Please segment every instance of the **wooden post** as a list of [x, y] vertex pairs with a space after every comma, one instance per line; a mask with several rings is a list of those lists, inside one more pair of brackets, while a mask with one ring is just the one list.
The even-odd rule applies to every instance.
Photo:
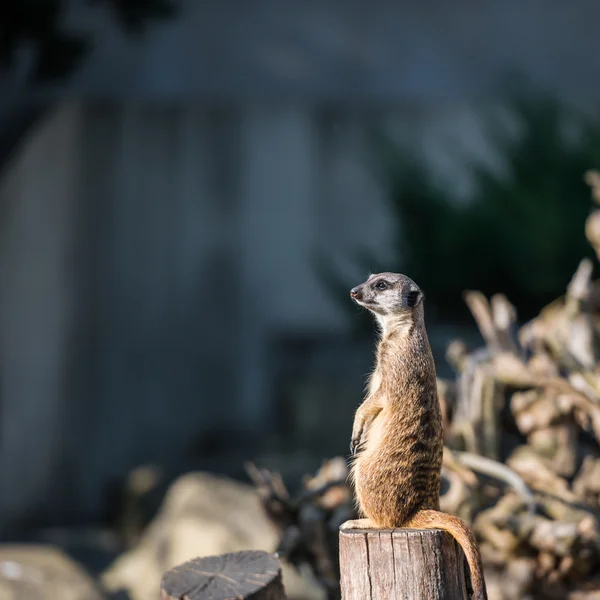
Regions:
[[221, 555], [195, 559], [173, 568], [164, 574], [161, 586], [162, 600], [243, 600], [249, 598], [256, 600], [286, 600], [281, 577], [281, 567], [274, 555], [261, 551], [242, 551]]
[[465, 559], [462, 550], [450, 535], [440, 530], [397, 529], [393, 530], [367, 530], [358, 529], [340, 531], [340, 563], [342, 600], [424, 600], [468, 600], [465, 578]]

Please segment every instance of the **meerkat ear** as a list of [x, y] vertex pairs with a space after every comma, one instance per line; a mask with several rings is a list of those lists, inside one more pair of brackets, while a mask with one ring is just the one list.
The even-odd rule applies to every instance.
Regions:
[[423, 293], [419, 290], [414, 290], [406, 293], [403, 297], [403, 302], [404, 306], [408, 308], [412, 308], [416, 306], [423, 297]]

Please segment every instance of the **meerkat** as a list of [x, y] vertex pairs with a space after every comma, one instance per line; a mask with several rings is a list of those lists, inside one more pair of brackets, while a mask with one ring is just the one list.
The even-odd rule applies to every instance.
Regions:
[[375, 315], [380, 328], [375, 368], [371, 375], [366, 397], [356, 412], [352, 434], [351, 449], [353, 460], [351, 475], [359, 510], [365, 518], [345, 522], [340, 529], [383, 529], [404, 527], [411, 528], [441, 529], [450, 533], [462, 547], [468, 561], [475, 600], [486, 600], [487, 596], [480, 553], [474, 536], [466, 524], [458, 518], [439, 511], [439, 503], [443, 446], [441, 410], [437, 393], [435, 365], [424, 323], [423, 293], [411, 279], [401, 274], [383, 273], [370, 276], [365, 282], [349, 291], [352, 299]]

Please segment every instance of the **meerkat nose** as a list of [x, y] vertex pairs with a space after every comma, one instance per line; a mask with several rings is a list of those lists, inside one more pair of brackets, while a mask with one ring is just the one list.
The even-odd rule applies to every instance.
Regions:
[[358, 298], [359, 296], [359, 289], [357, 286], [350, 291], [350, 296], [353, 298]]

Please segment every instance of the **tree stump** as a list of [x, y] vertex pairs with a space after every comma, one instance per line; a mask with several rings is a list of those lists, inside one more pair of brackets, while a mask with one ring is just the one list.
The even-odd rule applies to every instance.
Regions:
[[243, 600], [252, 598], [254, 600], [286, 600], [281, 577], [281, 567], [274, 555], [261, 551], [243, 551], [195, 559], [173, 568], [164, 574], [161, 586], [162, 600]]
[[461, 548], [449, 534], [440, 530], [397, 529], [391, 530], [340, 530], [340, 561], [342, 600], [425, 600], [468, 600], [465, 578], [465, 558]]

